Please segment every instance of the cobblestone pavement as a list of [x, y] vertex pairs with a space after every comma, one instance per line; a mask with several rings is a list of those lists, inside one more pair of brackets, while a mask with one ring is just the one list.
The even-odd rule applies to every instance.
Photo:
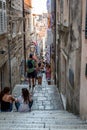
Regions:
[[[0, 130], [87, 130], [87, 124], [86, 122], [81, 120], [80, 117], [77, 116], [64, 110], [63, 109], [59, 93], [57, 87], [53, 85], [47, 85], [46, 79], [45, 78], [45, 74], [43, 77], [43, 81], [42, 86], [40, 86], [36, 85], [33, 95], [34, 104], [33, 105], [32, 110], [31, 112], [27, 112], [23, 113], [17, 112], [15, 110], [15, 106], [13, 112], [6, 112], [8, 113], [2, 112], [0, 114]], [[24, 85], [16, 85], [16, 86], [13, 91], [13, 95], [18, 96], [21, 94], [21, 89], [24, 87], [28, 88], [28, 84]]]
[[[32, 110], [61, 110], [63, 109], [62, 104], [58, 90], [56, 86], [54, 85], [48, 85], [46, 81], [45, 75], [43, 75], [43, 80], [42, 85], [36, 85], [33, 93], [33, 97], [32, 97], [34, 102], [32, 108]], [[28, 88], [28, 84], [24, 85], [26, 84], [22, 85], [16, 85], [16, 86], [13, 91], [13, 95], [17, 97], [21, 94], [21, 88], [25, 87]], [[32, 92], [32, 87], [30, 91]]]

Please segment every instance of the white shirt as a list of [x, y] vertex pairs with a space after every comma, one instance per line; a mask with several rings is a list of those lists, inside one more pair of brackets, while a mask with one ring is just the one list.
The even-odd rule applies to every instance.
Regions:
[[29, 103], [25, 103], [23, 97], [21, 95], [19, 98], [18, 96], [18, 101], [20, 104], [19, 108], [18, 109], [19, 112], [28, 112], [29, 110]]

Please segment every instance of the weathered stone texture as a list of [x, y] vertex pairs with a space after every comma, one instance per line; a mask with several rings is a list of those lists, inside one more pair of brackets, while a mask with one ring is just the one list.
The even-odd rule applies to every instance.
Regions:
[[[7, 10], [7, 33], [0, 36], [0, 49], [3, 49], [4, 47], [5, 52], [4, 54], [0, 54], [0, 70], [1, 76], [0, 74], [1, 78], [0, 77], [1, 81], [0, 80], [1, 87], [9, 86], [14, 87], [14, 86], [16, 83], [20, 83], [20, 66], [21, 62], [23, 59], [23, 33], [22, 35], [23, 31], [23, 17], [22, 10], [23, 10], [22, 6], [22, 2], [21, 0], [15, 1], [13, 0], [10, 2], [7, 0], [6, 6]], [[10, 80], [11, 77], [11, 82]]]
[[[64, 1], [60, 0], [60, 8], [59, 12], [60, 16], [59, 15], [60, 22], [58, 26], [59, 34], [59, 41], [58, 41], [60, 44], [59, 66], [60, 80], [60, 87], [59, 85], [62, 94], [66, 97], [67, 107], [68, 110], [73, 112], [77, 114], [79, 113], [79, 103], [80, 97], [79, 99], [80, 89], [80, 74], [81, 56], [81, 0], [74, 0]], [[66, 7], [70, 8], [68, 10], [68, 15], [64, 16], [65, 14], [63, 10], [67, 8], [63, 6], [65, 5], [69, 5]], [[65, 17], [67, 21], [65, 22], [68, 24], [65, 24], [63, 20]], [[66, 2], [66, 4], [63, 3]]]

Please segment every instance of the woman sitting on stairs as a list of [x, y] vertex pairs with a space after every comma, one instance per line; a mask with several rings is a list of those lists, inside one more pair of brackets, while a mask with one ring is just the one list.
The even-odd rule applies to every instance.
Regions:
[[31, 111], [31, 106], [32, 108], [33, 101], [30, 96], [30, 94], [27, 88], [22, 88], [22, 95], [18, 97], [15, 103], [15, 104], [17, 111], [22, 112], [26, 112]]
[[12, 111], [13, 101], [16, 101], [14, 97], [10, 94], [10, 88], [8, 87], [6, 87], [1, 91], [0, 96], [0, 100], [1, 108], [1, 112], [8, 112]]

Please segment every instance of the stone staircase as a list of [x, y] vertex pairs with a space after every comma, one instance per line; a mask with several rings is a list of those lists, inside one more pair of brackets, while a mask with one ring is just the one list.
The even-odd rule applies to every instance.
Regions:
[[80, 117], [73, 115], [73, 114], [63, 110], [57, 110], [53, 111], [53, 110], [48, 111], [45, 110], [41, 111], [43, 110], [35, 111], [37, 110], [25, 113], [11, 112], [4, 113], [0, 113], [0, 130], [86, 130], [87, 128], [87, 124], [86, 122], [81, 120]]
[[[59, 92], [56, 86], [54, 85], [48, 85], [46, 82], [45, 77], [43, 80], [42, 86], [40, 86], [36, 85], [35, 90], [33, 96], [34, 103], [31, 112], [24, 113], [20, 113], [15, 111], [15, 107], [14, 106], [13, 112], [0, 112], [0, 130], [87, 130], [87, 125], [86, 121], [82, 121], [79, 116], [73, 115], [73, 114], [68, 112], [64, 110], [63, 109]], [[21, 94], [21, 89], [25, 87], [28, 88], [28, 85], [22, 84], [24, 85], [16, 85], [13, 91], [13, 95], [17, 97], [18, 96]]]

